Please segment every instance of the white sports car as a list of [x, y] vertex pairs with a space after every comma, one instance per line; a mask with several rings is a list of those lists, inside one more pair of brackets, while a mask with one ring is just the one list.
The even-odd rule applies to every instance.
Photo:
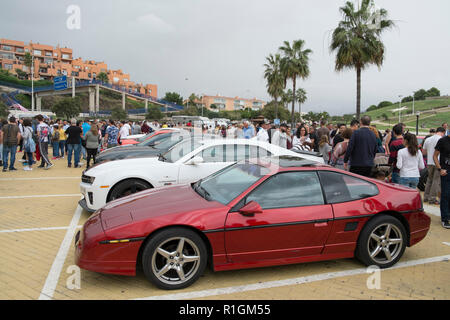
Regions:
[[[192, 183], [204, 178], [221, 169], [238, 161], [251, 158], [287, 155], [301, 157], [296, 153], [268, 143], [255, 140], [237, 139], [222, 139], [206, 140], [193, 138], [188, 140], [184, 140], [170, 149], [167, 153], [158, 157], [127, 159], [103, 163], [84, 172], [80, 186], [80, 190], [84, 197], [79, 203], [86, 211], [93, 212], [101, 208], [108, 202], [146, 189], [167, 186], [177, 184]], [[323, 159], [317, 156], [301, 155], [302, 158], [323, 163]]]

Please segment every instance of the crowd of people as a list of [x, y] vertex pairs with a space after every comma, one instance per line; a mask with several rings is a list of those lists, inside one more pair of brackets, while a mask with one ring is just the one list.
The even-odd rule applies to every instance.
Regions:
[[[256, 139], [299, 152], [315, 152], [322, 155], [326, 164], [364, 176], [399, 184], [416, 189], [423, 169], [428, 168], [428, 177], [424, 194], [424, 202], [441, 205], [442, 222], [445, 227], [449, 227], [450, 175], [450, 131], [446, 122], [436, 129], [431, 130], [420, 147], [417, 136], [409, 132], [404, 124], [400, 123], [382, 133], [372, 124], [369, 116], [363, 116], [360, 121], [353, 119], [348, 127], [345, 123], [333, 124], [322, 120], [319, 124], [297, 123], [295, 129], [284, 123], [276, 125], [267, 121], [255, 124], [247, 121], [224, 125], [203, 125], [201, 129], [202, 133], [216, 135], [227, 138]], [[73, 167], [78, 168], [84, 165], [80, 158], [86, 159], [86, 168], [96, 161], [96, 156], [100, 150], [114, 147], [120, 145], [122, 140], [132, 135], [147, 134], [160, 128], [193, 128], [193, 123], [153, 122], [141, 122], [105, 120], [62, 120], [50, 121], [39, 115], [32, 119], [16, 119], [12, 117], [7, 121], [2, 119], [0, 134], [0, 160], [4, 172], [17, 170], [14, 166], [17, 147], [24, 155], [19, 161], [24, 162], [24, 170], [31, 171], [34, 164], [40, 161], [39, 168], [50, 169], [53, 165], [53, 161], [67, 157], [67, 167]], [[377, 159], [388, 159], [383, 167], [377, 165]], [[49, 146], [52, 146], [52, 156], [49, 155]]]
[[[53, 122], [41, 115], [32, 118], [18, 119], [10, 116], [9, 121], [2, 120], [0, 126], [0, 163], [3, 172], [10, 171], [17, 171], [15, 164], [17, 151], [23, 152], [23, 157], [18, 161], [24, 163], [24, 171], [33, 171], [33, 165], [40, 161], [38, 168], [49, 169], [53, 166], [53, 161], [67, 158], [67, 167], [81, 168], [85, 164], [80, 162], [82, 158], [87, 161], [86, 168], [90, 168], [91, 162], [95, 163], [96, 155], [103, 149], [111, 148], [120, 144], [121, 139], [124, 139], [131, 135], [146, 134], [153, 130], [145, 121], [141, 123], [126, 121], [87, 120], [81, 121], [74, 119], [69, 121], [58, 119]], [[52, 155], [49, 155], [49, 145], [52, 149]]]

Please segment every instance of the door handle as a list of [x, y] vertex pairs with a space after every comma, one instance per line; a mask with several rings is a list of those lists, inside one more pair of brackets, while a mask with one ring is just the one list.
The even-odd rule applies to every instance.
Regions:
[[316, 227], [324, 227], [328, 226], [328, 222], [318, 222], [313, 225]]

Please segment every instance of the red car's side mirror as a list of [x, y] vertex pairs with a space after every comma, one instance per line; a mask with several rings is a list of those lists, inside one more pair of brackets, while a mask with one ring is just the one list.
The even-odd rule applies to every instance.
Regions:
[[254, 214], [260, 213], [264, 212], [263, 211], [261, 207], [257, 202], [253, 201], [251, 201], [239, 210], [239, 213], [245, 216], [254, 216]]

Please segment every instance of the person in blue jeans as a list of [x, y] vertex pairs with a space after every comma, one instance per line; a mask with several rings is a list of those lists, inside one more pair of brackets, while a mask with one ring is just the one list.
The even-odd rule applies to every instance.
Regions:
[[445, 136], [439, 140], [435, 148], [433, 158], [436, 165], [436, 169], [439, 170], [441, 178], [441, 200], [440, 204], [441, 218], [442, 226], [447, 229], [450, 229], [450, 136]]
[[9, 171], [14, 171], [18, 170], [14, 166], [16, 153], [17, 151], [17, 147], [19, 143], [21, 137], [19, 127], [17, 126], [15, 117], [12, 116], [10, 119], [8, 124], [2, 126], [0, 137], [3, 143], [3, 172], [7, 172], [8, 166], [9, 154], [11, 154], [10, 158], [9, 167]]
[[81, 145], [81, 140], [83, 133], [81, 127], [77, 126], [76, 120], [72, 120], [70, 127], [66, 129], [65, 133], [67, 138], [66, 143], [68, 150], [68, 167], [70, 168], [72, 165], [72, 153], [74, 153], [74, 167], [79, 169], [80, 165], [79, 163], [80, 159]]

